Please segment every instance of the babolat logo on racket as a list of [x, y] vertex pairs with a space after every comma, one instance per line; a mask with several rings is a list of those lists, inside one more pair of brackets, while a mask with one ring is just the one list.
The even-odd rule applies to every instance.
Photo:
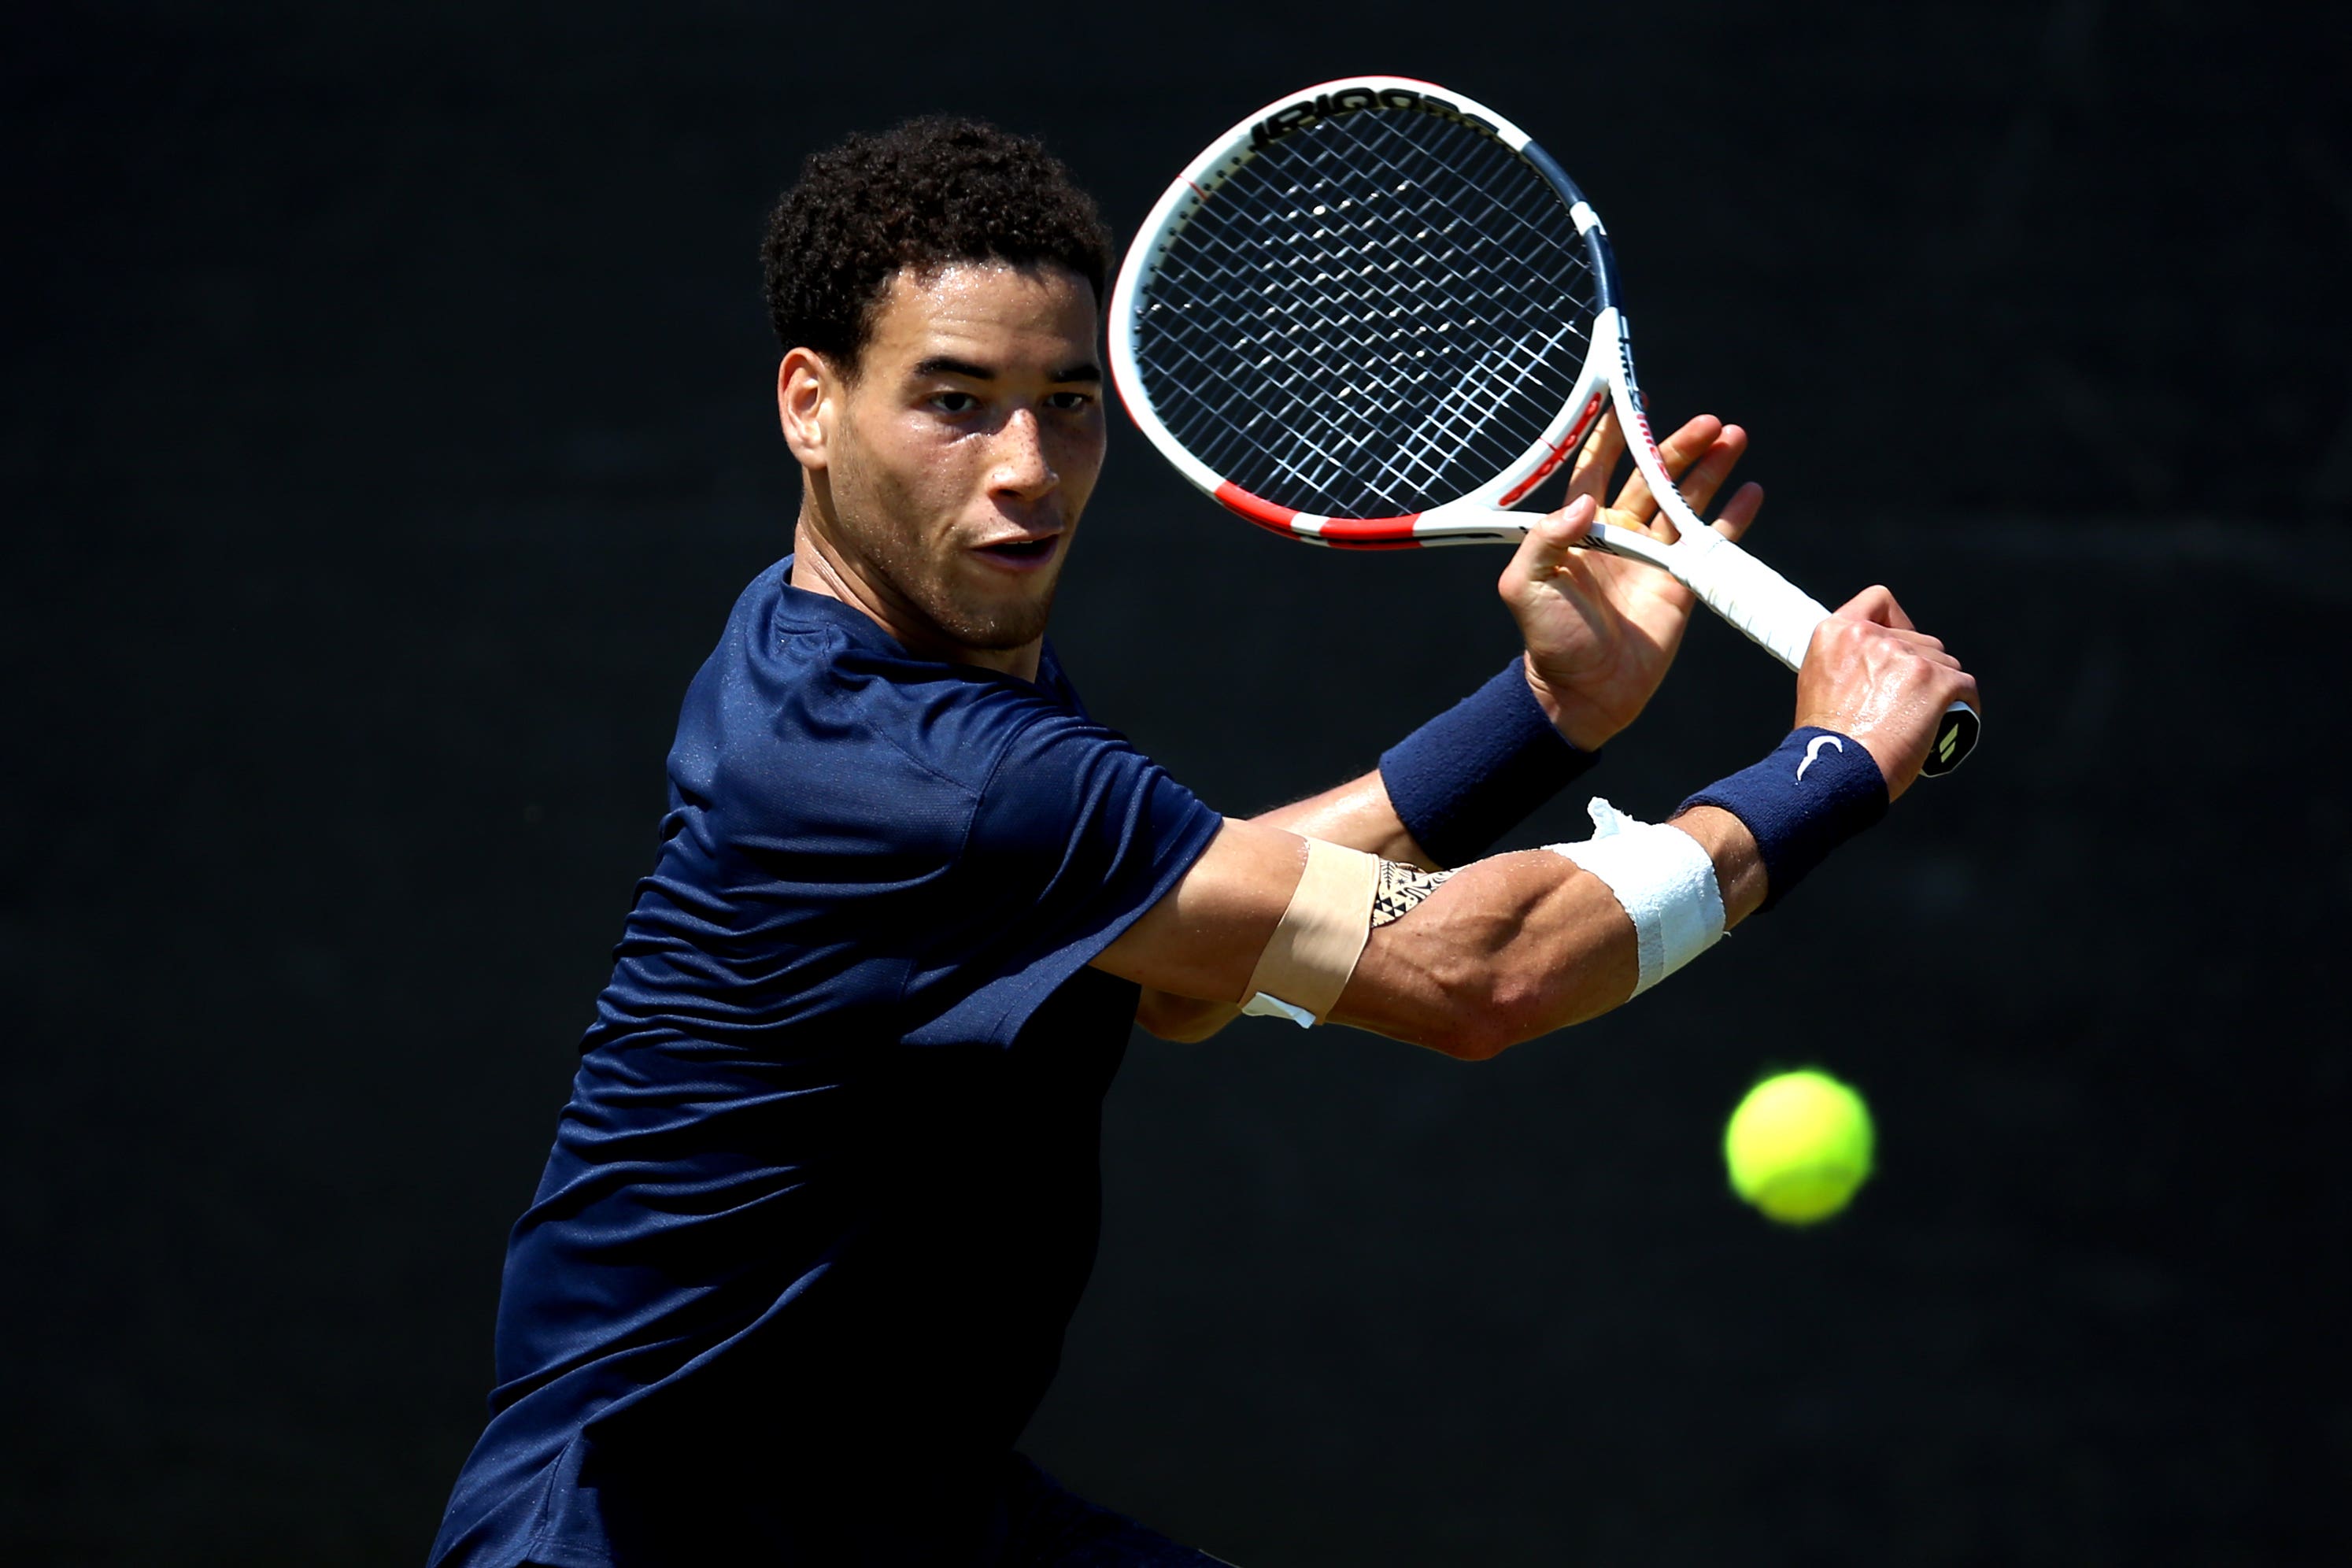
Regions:
[[1374, 88], [1366, 86], [1339, 88], [1285, 106], [1252, 126], [1252, 147], [1261, 149], [1276, 140], [1323, 121], [1373, 108], [1419, 110], [1455, 123], [1493, 139], [1498, 132], [1491, 122], [1438, 97], [1399, 87]]

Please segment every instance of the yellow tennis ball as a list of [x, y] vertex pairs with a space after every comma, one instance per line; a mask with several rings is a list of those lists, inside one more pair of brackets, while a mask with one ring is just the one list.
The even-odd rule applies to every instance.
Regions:
[[1855, 1090], [1822, 1071], [1805, 1070], [1777, 1075], [1754, 1086], [1734, 1112], [1725, 1131], [1724, 1151], [1733, 1187], [1742, 1198], [1776, 1221], [1792, 1225], [1812, 1224], [1842, 1210], [1872, 1171], [1874, 1130], [1867, 1108]]

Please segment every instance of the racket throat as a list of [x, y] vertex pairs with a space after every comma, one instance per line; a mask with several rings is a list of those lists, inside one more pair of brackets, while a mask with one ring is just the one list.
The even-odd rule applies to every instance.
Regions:
[[1644, 398], [1641, 391], [1630, 343], [1630, 325], [1620, 310], [1613, 305], [1600, 312], [1593, 333], [1592, 358], [1611, 365], [1610, 390], [1618, 423], [1638, 471], [1681, 538], [1696, 542], [1719, 539], [1691, 509], [1667, 468], [1648, 420]]

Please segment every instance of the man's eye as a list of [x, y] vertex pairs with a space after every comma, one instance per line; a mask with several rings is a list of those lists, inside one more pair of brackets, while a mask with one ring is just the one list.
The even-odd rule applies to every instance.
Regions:
[[1049, 405], [1058, 410], [1068, 412], [1081, 411], [1093, 405], [1096, 400], [1091, 393], [1070, 391], [1053, 394], [1048, 400]]
[[967, 392], [950, 390], [934, 394], [929, 400], [932, 405], [942, 413], [956, 415], [970, 412], [978, 406], [978, 398]]

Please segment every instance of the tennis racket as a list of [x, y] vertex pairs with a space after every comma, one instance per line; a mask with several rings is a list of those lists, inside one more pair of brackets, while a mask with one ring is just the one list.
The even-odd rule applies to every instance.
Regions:
[[[1510, 510], [1577, 450], [1605, 408], [1612, 405], [1635, 464], [1680, 537], [1675, 544], [1596, 521], [1585, 545], [1660, 567], [1793, 670], [1828, 609], [1697, 518], [1668, 473], [1643, 411], [1612, 252], [1600, 217], [1565, 173], [1523, 130], [1471, 100], [1412, 79], [1362, 76], [1308, 89], [1252, 115], [1202, 151], [1160, 198], [1124, 259], [1109, 304], [1110, 354], [1115, 382], [1135, 423], [1184, 477], [1244, 519], [1291, 538], [1351, 550], [1519, 541], [1531, 524]], [[1956, 703], [1938, 728], [1924, 773], [1948, 773], [1973, 748], [1981, 726], [1974, 710]]]

